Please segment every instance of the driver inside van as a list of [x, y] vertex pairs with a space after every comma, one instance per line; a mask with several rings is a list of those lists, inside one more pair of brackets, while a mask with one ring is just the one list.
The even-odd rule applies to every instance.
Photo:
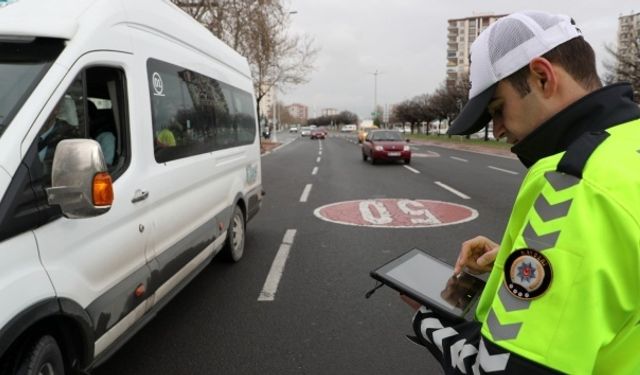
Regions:
[[45, 167], [45, 171], [50, 172], [50, 168], [52, 164], [55, 149], [57, 145], [61, 140], [71, 138], [77, 138], [81, 136], [78, 124], [78, 119], [74, 101], [71, 97], [65, 96], [58, 103], [45, 123], [40, 133], [38, 143], [38, 154], [39, 158], [43, 163]]

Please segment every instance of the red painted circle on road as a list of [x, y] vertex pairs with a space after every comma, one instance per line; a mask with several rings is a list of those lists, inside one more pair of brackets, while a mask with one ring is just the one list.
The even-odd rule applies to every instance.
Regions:
[[320, 219], [338, 224], [384, 228], [410, 228], [435, 227], [458, 224], [473, 220], [478, 216], [478, 212], [472, 208], [462, 205], [446, 202], [430, 200], [388, 199], [369, 199], [340, 202], [327, 205], [317, 208], [313, 213]]

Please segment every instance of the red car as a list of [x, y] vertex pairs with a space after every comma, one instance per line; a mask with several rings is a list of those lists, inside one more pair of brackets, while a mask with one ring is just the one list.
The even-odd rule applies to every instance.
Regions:
[[310, 139], [325, 139], [326, 133], [324, 130], [320, 129], [315, 129], [311, 131]]
[[391, 130], [375, 130], [368, 133], [362, 145], [362, 157], [365, 162], [370, 157], [373, 165], [379, 160], [395, 161], [396, 160], [403, 160], [405, 164], [409, 164], [411, 160], [411, 150], [408, 144], [408, 140], [404, 140], [400, 132]]

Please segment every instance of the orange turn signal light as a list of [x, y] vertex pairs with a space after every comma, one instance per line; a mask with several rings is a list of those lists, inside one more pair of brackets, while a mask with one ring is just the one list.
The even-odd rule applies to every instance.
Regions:
[[106, 172], [102, 172], [95, 175], [93, 181], [93, 204], [96, 206], [108, 206], [112, 204], [114, 199], [113, 189], [111, 176]]

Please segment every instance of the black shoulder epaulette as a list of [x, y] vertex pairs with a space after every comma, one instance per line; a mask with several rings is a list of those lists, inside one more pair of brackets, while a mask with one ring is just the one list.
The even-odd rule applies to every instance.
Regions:
[[581, 179], [584, 168], [588, 160], [597, 147], [605, 140], [609, 137], [610, 134], [603, 130], [599, 131], [592, 131], [585, 133], [572, 143], [570, 144], [562, 158], [558, 164], [556, 171], [569, 174]]

